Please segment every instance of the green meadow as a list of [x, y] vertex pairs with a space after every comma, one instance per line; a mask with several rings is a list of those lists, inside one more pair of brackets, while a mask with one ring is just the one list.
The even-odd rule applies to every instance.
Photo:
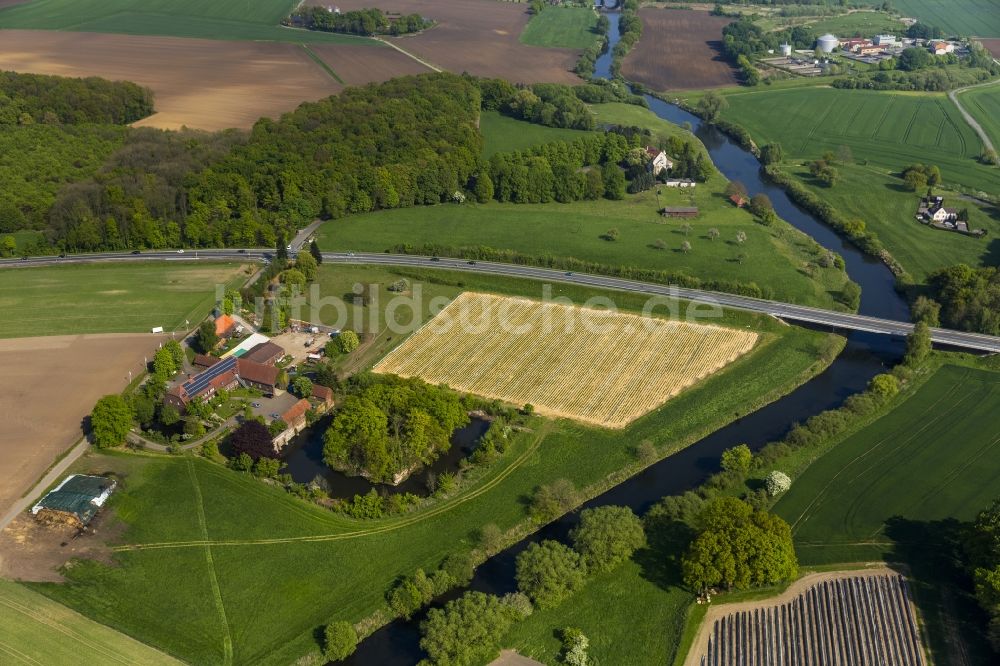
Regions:
[[818, 159], [827, 150], [836, 152], [841, 145], [849, 148], [857, 161], [895, 172], [914, 162], [938, 164], [946, 185], [961, 185], [987, 191], [994, 191], [1000, 183], [1000, 171], [986, 168], [978, 162], [982, 147], [980, 140], [945, 94], [882, 92], [813, 87], [783, 90], [740, 92], [725, 95], [729, 105], [722, 117], [746, 128], [758, 145], [774, 142], [781, 143], [787, 159]]
[[893, 33], [899, 34], [905, 30], [905, 26], [898, 18], [884, 12], [870, 11], [848, 13], [840, 16], [822, 18], [814, 22], [808, 23], [808, 27], [817, 34], [831, 33], [839, 37], [848, 37], [857, 35], [868, 37], [878, 34]]
[[[121, 473], [126, 481], [110, 502], [112, 511], [124, 524], [113, 566], [92, 561], [80, 562], [65, 571], [67, 584], [32, 584], [32, 588], [102, 623], [140, 639], [186, 661], [200, 664], [289, 663], [316, 649], [316, 629], [333, 618], [357, 622], [384, 607], [384, 593], [396, 577], [419, 568], [434, 569], [448, 553], [472, 550], [479, 528], [492, 522], [514, 537], [531, 529], [524, 501], [537, 486], [563, 476], [590, 497], [643, 467], [634, 454], [636, 443], [648, 439], [663, 457], [774, 399], [819, 371], [840, 345], [836, 337], [785, 325], [765, 317], [732, 311], [718, 323], [753, 327], [763, 335], [755, 351], [620, 431], [597, 429], [566, 421], [531, 420], [530, 430], [515, 437], [505, 455], [452, 495], [397, 517], [365, 521], [350, 519], [296, 499], [277, 489], [199, 458], [109, 453], [88, 455], [76, 464], [76, 471]], [[432, 289], [445, 296], [468, 288], [489, 289], [489, 284], [467, 283], [465, 274], [433, 272], [442, 281]], [[537, 294], [537, 282], [505, 280], [498, 287], [504, 293]], [[644, 301], [638, 296], [604, 292], [620, 307], [637, 311]], [[650, 599], [666, 598], [675, 606], [687, 600], [649, 589]], [[567, 289], [570, 298], [594, 295], [589, 290]], [[337, 273], [341, 267], [322, 267], [321, 272]]]
[[963, 106], [979, 123], [992, 141], [994, 148], [1000, 150], [1000, 84], [972, 89], [958, 95], [958, 99]]
[[497, 153], [523, 150], [536, 145], [558, 141], [572, 141], [589, 133], [583, 130], [550, 127], [505, 116], [495, 111], [484, 111], [480, 118], [480, 131], [484, 138], [483, 158], [488, 158]]
[[290, 29], [278, 25], [298, 3], [293, 0], [215, 0], [211, 2], [196, 0], [34, 0], [0, 11], [0, 28], [21, 29], [61, 30], [220, 39], [308, 42], [373, 43], [369, 40], [329, 33]]
[[541, 12], [532, 17], [520, 36], [521, 43], [534, 46], [585, 49], [595, 43], [599, 37], [595, 30], [599, 15], [591, 7], [554, 7], [546, 6]]
[[904, 16], [916, 18], [925, 23], [939, 27], [947, 33], [961, 36], [1000, 37], [1000, 0], [899, 0], [892, 5]]
[[62, 266], [0, 268], [0, 301], [5, 316], [0, 321], [0, 338], [87, 333], [144, 332], [155, 326], [162, 326], [168, 331], [184, 325], [185, 319], [195, 323], [207, 315], [215, 304], [217, 284], [233, 287], [239, 286], [246, 277], [239, 264], [158, 261], [154, 262], [111, 264], [69, 264]]

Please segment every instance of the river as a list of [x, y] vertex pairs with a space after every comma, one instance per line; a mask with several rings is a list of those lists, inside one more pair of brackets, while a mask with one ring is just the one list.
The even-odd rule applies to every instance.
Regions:
[[[849, 335], [844, 351], [824, 372], [779, 400], [715, 432], [584, 504], [582, 508], [609, 505], [627, 506], [641, 514], [663, 496], [691, 490], [717, 470], [721, 451], [744, 441], [754, 450], [782, 437], [796, 423], [822, 411], [839, 406], [847, 396], [864, 389], [870, 379], [899, 361], [904, 351], [903, 340], [857, 332]], [[703, 124], [699, 118], [675, 106], [646, 95], [650, 109], [660, 117], [677, 124], [690, 123], [695, 134], [705, 144], [717, 168], [731, 180], [743, 181], [751, 195], [762, 191], [769, 196], [778, 215], [828, 249], [843, 255], [849, 276], [863, 288], [860, 309], [863, 314], [907, 320], [909, 316], [908, 305], [894, 288], [893, 276], [884, 264], [862, 253], [795, 204], [780, 189], [762, 180], [758, 159], [716, 129]], [[344, 663], [354, 666], [388, 666], [416, 664], [423, 655], [419, 647], [419, 623], [425, 615], [421, 613], [409, 621], [394, 621], [359, 644], [357, 652]], [[499, 594], [515, 591], [514, 564], [517, 555], [531, 543], [547, 539], [565, 540], [579, 513], [574, 511], [481, 564], [468, 588], [455, 591], [434, 602], [436, 607], [470, 589]], [[611, 50], [618, 41], [618, 14], [610, 12], [609, 49], [596, 62], [596, 75], [607, 78], [610, 74]]]

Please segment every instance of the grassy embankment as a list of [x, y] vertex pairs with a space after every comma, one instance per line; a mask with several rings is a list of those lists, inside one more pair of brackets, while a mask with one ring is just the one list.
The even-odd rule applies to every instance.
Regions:
[[[919, 196], [906, 190], [898, 173], [909, 164], [920, 162], [938, 165], [946, 186], [994, 192], [1000, 184], [1000, 171], [977, 163], [981, 147], [979, 139], [945, 94], [858, 91], [811, 87], [782, 90], [735, 91], [726, 95], [729, 106], [722, 117], [745, 127], [759, 145], [777, 141], [784, 149], [783, 167], [848, 217], [862, 219], [881, 239], [889, 251], [918, 283], [935, 269], [961, 261], [977, 266], [992, 263], [996, 235], [1000, 232], [1000, 214], [995, 209], [979, 206], [940, 189], [950, 206], [969, 209], [971, 226], [987, 229], [987, 238], [977, 239], [920, 225], [914, 218]], [[809, 176], [804, 164], [828, 151], [838, 152], [842, 146], [849, 148], [854, 161], [836, 165], [842, 179], [832, 188], [821, 185]]]
[[[329, 222], [320, 229], [320, 245], [327, 251], [384, 251], [398, 244], [444, 243], [458, 247], [486, 246], [514, 250], [533, 256], [552, 255], [602, 263], [681, 272], [701, 278], [752, 282], [774, 291], [775, 298], [833, 308], [848, 278], [842, 270], [817, 266], [817, 245], [783, 221], [767, 228], [757, 223], [747, 211], [737, 209], [724, 197], [725, 178], [718, 174], [693, 190], [662, 187], [616, 201], [601, 200], [559, 204], [473, 204], [407, 208], [350, 217]], [[680, 127], [661, 120], [642, 107], [623, 104], [595, 105], [598, 121], [647, 126], [657, 134], [692, 136]], [[656, 213], [658, 206], [698, 206], [702, 214], [697, 219], [663, 219]], [[515, 123], [529, 130], [540, 126], [504, 118], [502, 123], [484, 125], [488, 142], [491, 131], [500, 126], [503, 149], [509, 148]], [[621, 233], [615, 242], [600, 238], [612, 227]], [[747, 236], [742, 246], [735, 239], [739, 231]], [[714, 228], [721, 234], [713, 241], [708, 230]], [[685, 253], [680, 247], [686, 240], [693, 248]], [[551, 140], [551, 135], [541, 132], [538, 140]], [[658, 240], [663, 240], [666, 249], [656, 249]], [[690, 232], [685, 232], [684, 223], [690, 223]]]
[[519, 37], [521, 43], [534, 46], [581, 49], [586, 49], [597, 41], [599, 34], [595, 31], [599, 15], [590, 7], [546, 7], [540, 13], [533, 16]]
[[3, 620], [0, 624], [0, 662], [15, 664], [21, 663], [34, 664], [104, 663], [166, 665], [180, 663], [164, 654], [115, 631], [94, 622], [16, 583], [0, 579], [0, 604]]
[[193, 1], [177, 2], [173, 0], [122, 0], [112, 3], [101, 0], [36, 0], [0, 10], [0, 28], [58, 30], [217, 39], [366, 44], [378, 46], [376, 41], [346, 35], [286, 28], [278, 25], [298, 3], [294, 0], [217, 0], [211, 3]]
[[215, 302], [217, 284], [236, 288], [247, 278], [239, 263], [162, 262], [111, 264], [72, 264], [60, 266], [6, 268], [0, 271], [0, 299], [5, 315], [0, 322], [0, 338], [91, 333], [148, 332], [151, 327], [162, 326], [168, 331], [184, 325], [185, 318], [194, 324], [209, 313]]
[[[531, 529], [523, 502], [538, 485], [563, 476], [592, 496], [642, 468], [633, 451], [638, 442], [650, 440], [663, 457], [785, 392], [817, 371], [837, 348], [836, 338], [734, 311], [717, 324], [750, 325], [765, 335], [756, 350], [724, 371], [704, 381], [622, 431], [599, 430], [568, 422], [533, 421], [533, 432], [518, 437], [501, 460], [456, 495], [409, 515], [374, 521], [356, 521], [336, 515], [200, 459], [98, 454], [80, 461], [77, 469], [95, 471], [117, 469], [128, 476], [111, 505], [128, 527], [120, 540], [125, 544], [167, 543], [167, 547], [120, 551], [114, 567], [92, 562], [80, 563], [68, 570], [69, 585], [38, 585], [34, 588], [96, 619], [189, 661], [208, 664], [225, 662], [230, 649], [233, 663], [286, 663], [315, 648], [315, 629], [332, 618], [358, 621], [383, 606], [383, 594], [396, 576], [419, 568], [434, 568], [447, 553], [471, 549], [477, 529], [494, 522], [513, 539]], [[471, 275], [433, 273], [450, 283], [433, 287], [444, 296], [467, 288], [536, 295], [538, 283], [514, 280], [476, 281]], [[339, 267], [322, 269], [322, 280], [335, 290], [350, 288]], [[633, 295], [612, 295], [622, 308], [639, 309], [643, 300]], [[582, 300], [594, 292], [568, 288], [561, 294]]]
[[540, 144], [558, 141], [571, 141], [587, 135], [588, 131], [563, 128], [556, 128], [522, 121], [502, 115], [495, 111], [486, 111], [481, 114], [480, 123], [480, 131], [484, 138], [483, 157], [487, 159], [496, 153], [526, 149]]
[[823, 17], [813, 21], [809, 21], [806, 25], [818, 34], [830, 33], [840, 37], [862, 36], [869, 37], [879, 34], [901, 34], [907, 27], [900, 21], [898, 16], [878, 11], [859, 11], [832, 17]]

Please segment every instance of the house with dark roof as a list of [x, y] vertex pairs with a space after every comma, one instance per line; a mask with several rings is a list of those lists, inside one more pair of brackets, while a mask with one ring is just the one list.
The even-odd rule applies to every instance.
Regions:
[[317, 400], [324, 411], [333, 405], [334, 401], [334, 395], [332, 389], [322, 385], [314, 383], [312, 389], [312, 397]]
[[203, 354], [196, 354], [192, 362], [192, 365], [199, 368], [206, 369], [213, 366], [222, 360], [217, 357]]
[[265, 365], [274, 366], [286, 353], [282, 347], [271, 341], [258, 344], [239, 357], [243, 360], [249, 361]]
[[279, 377], [281, 370], [274, 366], [262, 364], [240, 358], [236, 362], [236, 373], [241, 384], [249, 388], [255, 388], [268, 395], [273, 395], [277, 387]]
[[664, 207], [660, 212], [662, 216], [667, 217], [690, 218], [697, 217], [699, 213], [699, 209], [696, 207]]
[[247, 388], [253, 388], [261, 391], [267, 395], [273, 395], [277, 387], [280, 369], [240, 358], [231, 357], [224, 359], [220, 359], [205, 370], [181, 383], [168, 389], [164, 397], [164, 402], [173, 407], [183, 414], [189, 402], [196, 398], [209, 399], [221, 390], [231, 390], [241, 385]]

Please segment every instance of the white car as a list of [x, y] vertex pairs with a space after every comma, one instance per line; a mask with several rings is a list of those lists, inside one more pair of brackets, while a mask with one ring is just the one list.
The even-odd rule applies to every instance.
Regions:
[[184, 249], [180, 249], [176, 251], [178, 254], [182, 254], [186, 251]]

